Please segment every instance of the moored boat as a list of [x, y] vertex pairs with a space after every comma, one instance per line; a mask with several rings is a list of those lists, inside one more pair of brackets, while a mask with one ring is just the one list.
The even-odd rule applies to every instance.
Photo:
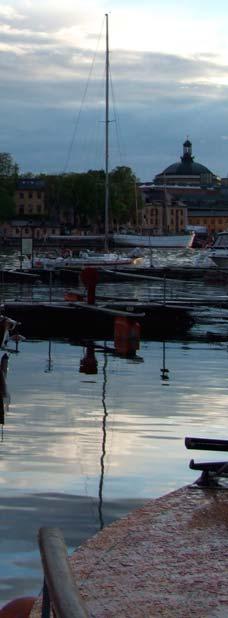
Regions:
[[159, 248], [186, 248], [190, 246], [191, 240], [191, 234], [167, 235], [156, 235], [122, 234], [113, 234], [113, 241], [115, 246], [125, 247], [136, 247]]
[[61, 255], [45, 254], [37, 255], [32, 258], [26, 258], [23, 263], [23, 269], [29, 270], [33, 269], [39, 271], [43, 269], [46, 270], [59, 270], [65, 268], [84, 268], [88, 266], [94, 266], [101, 267], [108, 266], [113, 267], [117, 266], [130, 265], [133, 261], [133, 257], [124, 256], [120, 254], [108, 252], [102, 253], [89, 250], [80, 252], [78, 256], [74, 256], [70, 250], [68, 250]]
[[207, 256], [207, 257], [211, 259], [213, 263], [217, 266], [221, 268], [227, 268], [228, 266], [228, 231], [219, 232], [212, 246], [208, 249]]

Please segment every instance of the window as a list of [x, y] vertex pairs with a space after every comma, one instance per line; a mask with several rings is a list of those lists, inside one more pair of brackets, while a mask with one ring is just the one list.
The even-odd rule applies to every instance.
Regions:
[[20, 192], [19, 195], [20, 198], [24, 198], [24, 193], [22, 192]]
[[37, 213], [40, 213], [41, 211], [41, 206], [39, 205], [37, 205]]
[[19, 214], [24, 214], [24, 206], [20, 206], [19, 209]]
[[40, 199], [41, 199], [41, 192], [37, 192], [37, 198]]
[[30, 193], [28, 194], [30, 199], [33, 197], [33, 193], [32, 192], [28, 192]]

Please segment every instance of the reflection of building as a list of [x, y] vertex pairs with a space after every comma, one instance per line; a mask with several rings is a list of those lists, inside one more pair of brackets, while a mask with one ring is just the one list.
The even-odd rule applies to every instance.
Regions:
[[15, 195], [16, 211], [16, 215], [28, 216], [37, 215], [40, 217], [47, 215], [47, 211], [45, 203], [45, 185], [43, 181], [39, 179], [29, 178], [19, 179]]
[[[152, 233], [171, 232], [181, 232], [188, 224], [192, 226], [204, 226], [212, 233], [228, 229], [228, 179], [221, 179], [202, 164], [194, 161], [191, 142], [187, 139], [183, 145], [183, 154], [179, 161], [170, 165], [162, 172], [156, 175], [153, 183], [147, 183], [140, 186], [145, 205], [142, 211], [142, 226], [144, 231], [148, 230]], [[162, 209], [158, 202], [162, 203], [161, 194], [163, 194], [163, 204], [167, 204], [163, 211], [162, 219]], [[160, 198], [157, 197], [160, 191]]]

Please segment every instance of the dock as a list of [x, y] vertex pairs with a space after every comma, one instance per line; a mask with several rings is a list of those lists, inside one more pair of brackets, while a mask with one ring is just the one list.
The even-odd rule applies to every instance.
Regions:
[[[228, 614], [228, 588], [227, 584], [228, 564], [227, 537], [228, 515], [228, 489], [200, 488], [192, 484], [156, 499], [148, 501], [143, 507], [137, 509], [104, 529], [75, 550], [69, 558], [73, 578], [89, 616], [95, 618], [160, 618], [194, 618], [225, 618]], [[41, 598], [35, 602], [29, 618], [41, 618]]]

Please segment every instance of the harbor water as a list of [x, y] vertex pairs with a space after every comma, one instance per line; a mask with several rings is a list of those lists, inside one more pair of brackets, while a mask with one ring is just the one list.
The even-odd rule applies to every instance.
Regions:
[[[218, 311], [206, 314], [187, 336], [176, 340], [141, 341], [134, 358], [126, 358], [116, 354], [113, 341], [101, 341], [78, 343], [73, 337], [69, 340], [27, 340], [20, 342], [18, 354], [12, 341], [8, 344], [9, 364], [7, 379], [10, 400], [1, 425], [0, 466], [1, 500], [0, 525], [0, 604], [21, 595], [38, 594], [42, 584], [42, 573], [37, 542], [37, 533], [40, 526], [57, 526], [62, 530], [70, 552], [87, 538], [148, 499], [163, 495], [195, 480], [198, 474], [189, 469], [189, 460], [194, 456], [197, 461], [205, 459], [205, 454], [188, 452], [183, 444], [185, 436], [227, 438], [228, 368], [227, 325], [226, 316]], [[101, 294], [150, 298], [156, 294], [162, 294], [162, 282], [134, 284], [103, 284], [98, 287]], [[168, 293], [173, 294], [211, 296], [226, 293], [226, 289], [219, 286], [207, 286], [202, 282], [182, 282], [172, 282]], [[49, 293], [48, 286], [7, 286], [2, 285], [2, 298], [42, 298]], [[17, 255], [2, 256], [2, 262], [14, 265]], [[57, 285], [53, 291], [57, 298], [64, 294], [64, 289]], [[85, 359], [90, 357], [90, 373], [85, 373]], [[213, 453], [213, 460], [220, 459], [219, 454]]]

